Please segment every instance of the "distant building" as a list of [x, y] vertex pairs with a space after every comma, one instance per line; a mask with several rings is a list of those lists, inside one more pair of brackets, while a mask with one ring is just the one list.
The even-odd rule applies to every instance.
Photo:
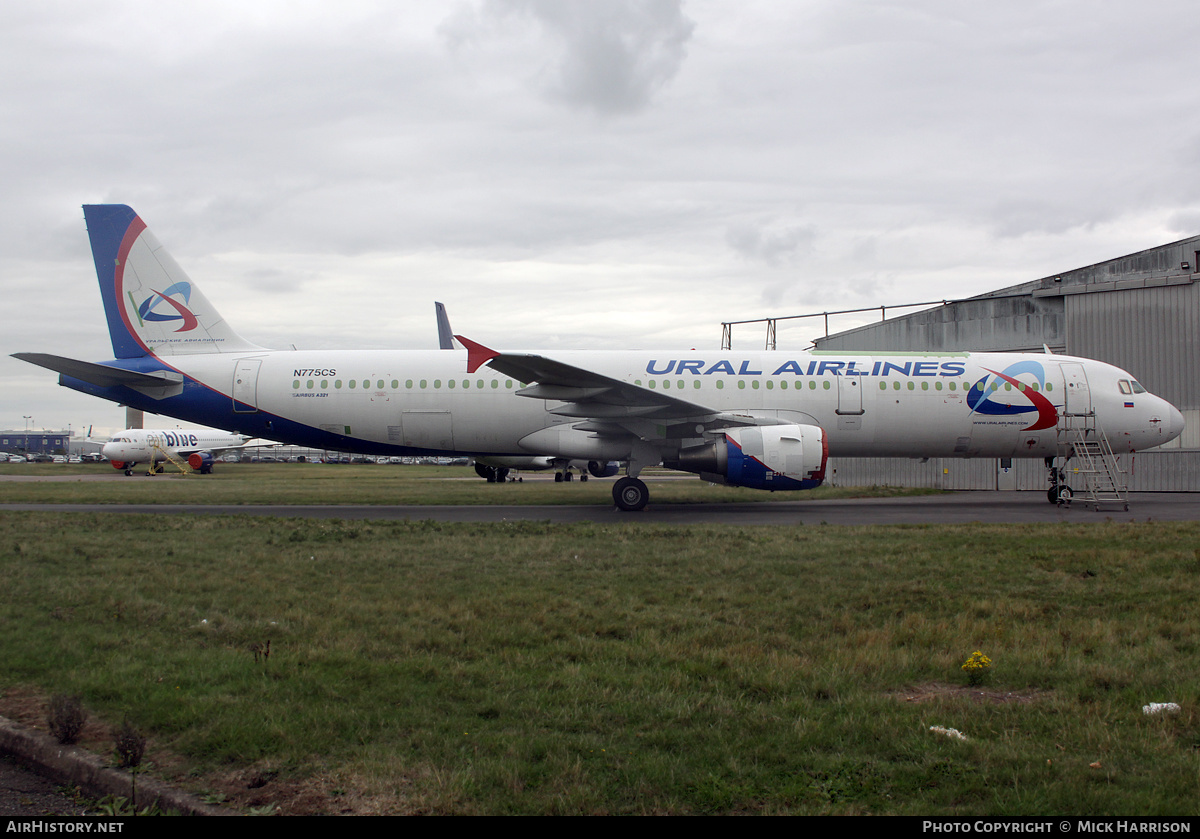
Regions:
[[12, 454], [68, 454], [71, 437], [70, 432], [62, 431], [0, 431], [0, 450]]

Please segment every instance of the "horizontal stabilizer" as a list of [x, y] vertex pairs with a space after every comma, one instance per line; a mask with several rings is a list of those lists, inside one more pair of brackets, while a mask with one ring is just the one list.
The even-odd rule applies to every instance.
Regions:
[[183, 379], [181, 374], [169, 371], [162, 371], [151, 373], [141, 373], [44, 353], [13, 353], [13, 357], [104, 388], [122, 386], [138, 388], [160, 388], [181, 383]]

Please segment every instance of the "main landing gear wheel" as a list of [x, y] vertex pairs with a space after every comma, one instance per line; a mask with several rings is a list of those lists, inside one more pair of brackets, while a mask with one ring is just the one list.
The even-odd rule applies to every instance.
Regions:
[[1070, 505], [1073, 495], [1072, 489], [1068, 486], [1062, 486], [1053, 486], [1048, 490], [1047, 495], [1049, 502], [1061, 506]]
[[613, 496], [615, 504], [620, 510], [628, 512], [639, 511], [645, 508], [649, 499], [648, 489], [643, 482], [635, 478], [625, 477], [617, 481], [613, 488]]

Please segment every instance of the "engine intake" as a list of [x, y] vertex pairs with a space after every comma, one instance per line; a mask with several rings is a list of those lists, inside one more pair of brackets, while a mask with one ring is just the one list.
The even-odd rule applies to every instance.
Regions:
[[587, 469], [592, 477], [601, 478], [611, 477], [619, 473], [620, 466], [618, 461], [610, 461], [604, 462], [592, 460], [588, 462]]
[[201, 474], [210, 474], [212, 470], [214, 459], [213, 455], [209, 452], [197, 452], [190, 455], [187, 460], [190, 467]]

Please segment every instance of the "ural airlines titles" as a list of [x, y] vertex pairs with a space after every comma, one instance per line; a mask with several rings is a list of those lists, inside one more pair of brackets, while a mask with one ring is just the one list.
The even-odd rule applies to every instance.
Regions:
[[[842, 360], [811, 360], [806, 363], [796, 360], [788, 360], [771, 372], [751, 369], [749, 360], [742, 360], [739, 368], [735, 370], [731, 361], [724, 359], [711, 364], [701, 359], [674, 359], [664, 361], [650, 360], [645, 371], [651, 375], [681, 375], [688, 372], [697, 375], [708, 375], [719, 373], [730, 375], [783, 375], [787, 374], [813, 376], [833, 375], [889, 377], [893, 374], [914, 377], [960, 377], [966, 374], [965, 362], [949, 361], [910, 361], [901, 363], [883, 360], [871, 361], [862, 359]], [[869, 370], [859, 365], [871, 364]]]

